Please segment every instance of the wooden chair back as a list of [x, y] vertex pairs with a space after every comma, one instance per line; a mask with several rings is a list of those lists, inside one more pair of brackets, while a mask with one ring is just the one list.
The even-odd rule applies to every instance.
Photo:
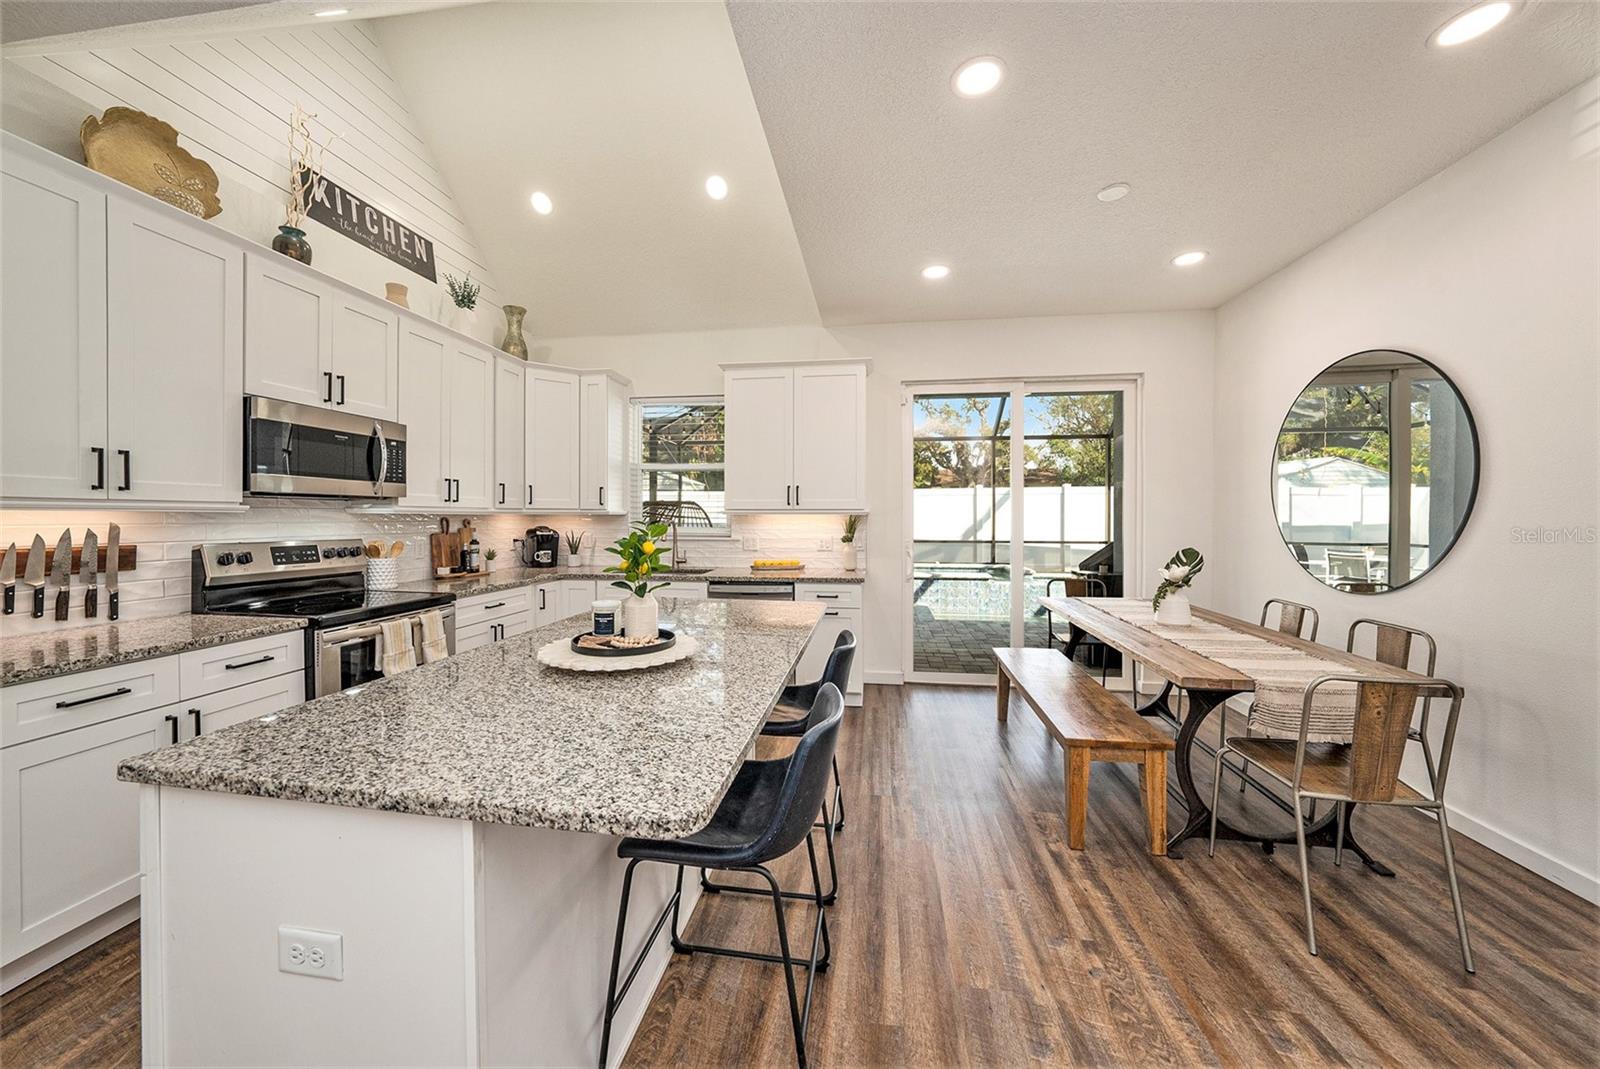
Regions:
[[[1279, 615], [1276, 627], [1280, 632], [1315, 642], [1319, 625], [1319, 615], [1317, 610], [1310, 606], [1278, 598], [1267, 599], [1264, 604], [1261, 616], [1260, 626], [1266, 627], [1268, 618], [1274, 606], [1278, 607]], [[1310, 618], [1310, 634], [1303, 633], [1305, 621]]]
[[1436, 798], [1441, 799], [1461, 703], [1462, 689], [1447, 680], [1431, 679], [1417, 683], [1404, 683], [1352, 675], [1327, 675], [1314, 680], [1306, 689], [1296, 761], [1295, 784], [1301, 784], [1313, 696], [1319, 687], [1334, 682], [1356, 683], [1356, 713], [1352, 741], [1348, 750], [1346, 796], [1349, 801], [1382, 803], [1395, 800], [1402, 761], [1419, 692], [1425, 684], [1448, 688], [1452, 698], [1435, 786]]

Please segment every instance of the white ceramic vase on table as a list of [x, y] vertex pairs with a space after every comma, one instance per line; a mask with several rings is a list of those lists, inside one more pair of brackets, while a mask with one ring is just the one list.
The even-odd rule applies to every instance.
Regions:
[[857, 547], [852, 543], [845, 543], [843, 546], [843, 569], [848, 572], [853, 572], [857, 570], [858, 562], [858, 554]]
[[1164, 597], [1155, 612], [1155, 623], [1172, 626], [1186, 626], [1192, 622], [1191, 604], [1187, 595], [1180, 590]]
[[659, 606], [654, 594], [647, 594], [642, 597], [631, 595], [623, 599], [623, 624], [625, 636], [629, 638], [646, 637], [654, 638], [659, 632]]

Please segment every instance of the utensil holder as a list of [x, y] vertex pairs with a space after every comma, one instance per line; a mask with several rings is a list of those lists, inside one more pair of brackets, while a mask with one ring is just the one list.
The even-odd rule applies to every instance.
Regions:
[[395, 559], [369, 558], [367, 562], [366, 577], [366, 584], [369, 589], [382, 590], [397, 589], [399, 578], [399, 561]]

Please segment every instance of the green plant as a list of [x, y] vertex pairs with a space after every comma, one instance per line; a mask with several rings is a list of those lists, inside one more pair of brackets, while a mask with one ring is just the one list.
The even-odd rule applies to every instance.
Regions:
[[564, 533], [564, 541], [570, 553], [576, 555], [580, 550], [587, 532], [580, 530], [570, 530]]
[[635, 596], [643, 597], [669, 583], [648, 584], [648, 577], [661, 567], [660, 551], [655, 542], [668, 532], [667, 524], [648, 524], [640, 522], [632, 524], [629, 534], [605, 550], [620, 557], [620, 564], [607, 566], [604, 572], [624, 574], [626, 580], [613, 581], [610, 585], [628, 591]]
[[1160, 571], [1162, 581], [1157, 590], [1152, 603], [1153, 608], [1158, 609], [1165, 598], [1170, 594], [1189, 586], [1203, 569], [1204, 559], [1201, 553], [1196, 549], [1189, 547], [1177, 551]]
[[840, 540], [843, 544], [850, 544], [854, 542], [860, 524], [865, 517], [860, 514], [850, 514], [845, 516], [844, 525], [844, 530]]
[[471, 282], [470, 273], [464, 279], [459, 279], [447, 273], [444, 276], [448, 293], [456, 306], [461, 308], [470, 310], [475, 308], [481, 288], [479, 284]]
[[495, 560], [497, 556], [497, 550], [493, 548], [489, 548], [484, 552], [485, 560], [491, 562]]

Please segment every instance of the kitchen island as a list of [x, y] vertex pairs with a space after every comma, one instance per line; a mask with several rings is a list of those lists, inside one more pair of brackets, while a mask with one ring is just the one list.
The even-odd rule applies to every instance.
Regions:
[[[537, 664], [537, 648], [587, 629], [580, 616], [459, 656], [122, 763], [119, 777], [144, 784], [141, 802], [144, 1053], [146, 1064], [592, 1064], [596, 1057], [622, 864], [614, 854], [620, 836], [678, 837], [706, 825], [822, 615], [815, 603], [663, 602], [663, 625], [696, 636], [701, 649], [687, 661], [637, 672], [568, 673]], [[628, 927], [638, 946], [673, 889], [670, 869], [636, 877]], [[662, 940], [617, 1018], [613, 1060], [620, 1059], [670, 953]], [[281, 927], [339, 937], [307, 971], [306, 938]], [[685, 879], [684, 916], [697, 901], [698, 881]]]

